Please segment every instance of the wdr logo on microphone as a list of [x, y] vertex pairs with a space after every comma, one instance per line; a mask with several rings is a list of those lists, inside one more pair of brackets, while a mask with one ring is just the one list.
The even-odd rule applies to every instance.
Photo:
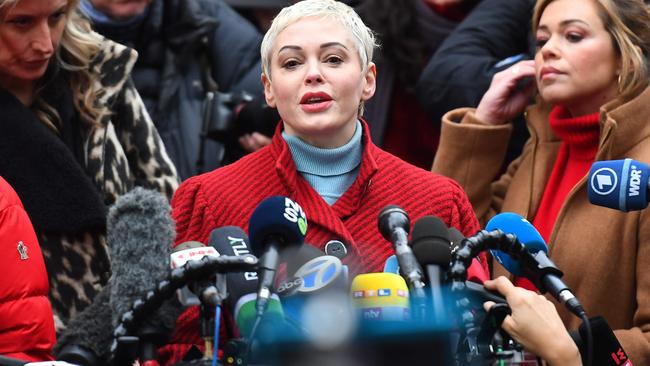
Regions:
[[591, 178], [591, 187], [593, 192], [599, 195], [603, 195], [603, 196], [611, 194], [615, 189], [618, 183], [618, 177], [615, 171], [610, 168], [604, 167], [595, 171]]

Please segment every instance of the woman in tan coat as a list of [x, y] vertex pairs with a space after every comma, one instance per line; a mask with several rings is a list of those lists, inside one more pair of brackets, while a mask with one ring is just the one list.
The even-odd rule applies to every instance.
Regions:
[[[587, 199], [586, 176], [593, 161], [628, 158], [650, 163], [650, 89], [648, 85], [648, 56], [650, 52], [650, 16], [642, 0], [537, 0], [532, 26], [538, 44], [535, 60], [523, 61], [496, 75], [476, 110], [462, 109], [451, 111], [444, 116], [441, 142], [432, 170], [456, 179], [468, 193], [477, 215], [483, 224], [498, 212], [518, 212], [534, 224], [548, 243], [550, 256], [565, 274], [564, 279], [582, 303], [590, 316], [602, 315], [615, 330], [616, 336], [635, 364], [650, 365], [650, 219], [646, 210], [626, 213], [591, 205]], [[499, 171], [512, 128], [508, 122], [523, 111], [536, 87], [539, 92], [538, 103], [526, 111], [530, 137], [521, 155], [497, 181], [493, 182]], [[559, 305], [558, 310], [567, 328], [575, 330], [581, 321]], [[500, 265], [494, 264], [495, 276], [507, 273]]]

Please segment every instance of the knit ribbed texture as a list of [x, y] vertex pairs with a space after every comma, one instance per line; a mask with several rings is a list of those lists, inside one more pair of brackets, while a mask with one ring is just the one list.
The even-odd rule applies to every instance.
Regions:
[[[289, 149], [281, 134], [281, 122], [270, 145], [223, 168], [186, 180], [176, 192], [172, 202], [177, 228], [176, 243], [194, 240], [206, 243], [212, 229], [227, 225], [237, 225], [247, 231], [250, 215], [260, 202], [271, 195], [282, 195], [290, 197], [300, 204], [307, 216], [308, 226], [306, 242], [322, 250], [328, 241], [335, 239], [345, 243], [349, 255], [342, 261], [349, 266], [350, 278], [360, 273], [381, 272], [385, 261], [394, 252], [391, 244], [382, 237], [377, 228], [377, 216], [386, 205], [397, 204], [405, 209], [413, 222], [425, 215], [436, 215], [449, 226], [457, 227], [467, 236], [474, 234], [480, 228], [468, 198], [457, 183], [449, 179], [415, 167], [377, 148], [370, 140], [367, 124], [363, 122], [363, 154], [357, 178], [333, 206], [328, 205], [306, 180], [298, 174]], [[161, 359], [171, 363], [179, 359], [191, 344], [200, 344], [197, 308], [191, 308], [179, 318], [174, 338], [170, 343], [176, 343], [161, 349]], [[477, 279], [486, 278], [487, 268], [475, 262], [470, 268], [470, 275]], [[222, 326], [221, 339], [226, 340], [236, 335], [226, 333]]]
[[333, 205], [351, 185], [357, 177], [362, 156], [363, 148], [361, 141], [362, 131], [361, 123], [357, 121], [355, 133], [348, 143], [340, 147], [332, 149], [323, 149], [311, 145], [294, 136], [289, 135], [282, 131], [282, 136], [287, 143], [298, 172], [329, 205]]
[[599, 113], [576, 117], [569, 117], [569, 113], [562, 107], [555, 107], [549, 115], [549, 123], [554, 132], [562, 141], [551, 175], [547, 184], [538, 210], [533, 221], [534, 226], [538, 229], [543, 238], [548, 242], [556, 220], [560, 210], [572, 188], [588, 173], [590, 167], [593, 163], [597, 151], [600, 131], [599, 120]]

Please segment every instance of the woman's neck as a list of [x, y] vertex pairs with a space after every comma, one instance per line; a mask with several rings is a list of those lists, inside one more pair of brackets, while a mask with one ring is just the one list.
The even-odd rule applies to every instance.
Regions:
[[0, 75], [0, 87], [6, 90], [15, 96], [23, 105], [27, 106], [31, 106], [34, 101], [34, 92], [35, 88], [34, 86], [35, 82], [31, 81], [28, 82], [23, 80], [19, 80], [15, 78], [9, 77], [5, 77], [5, 75]]

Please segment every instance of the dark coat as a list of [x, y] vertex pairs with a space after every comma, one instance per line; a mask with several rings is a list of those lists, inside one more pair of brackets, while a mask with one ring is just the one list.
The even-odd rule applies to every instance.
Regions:
[[[438, 124], [446, 112], [455, 108], [477, 106], [483, 95], [487, 90], [494, 74], [511, 65], [506, 59], [518, 55], [528, 59], [533, 57], [534, 51], [531, 33], [531, 20], [535, 0], [483, 0], [442, 44], [426, 66], [416, 86], [418, 99], [431, 119]], [[523, 123], [518, 123], [514, 132], [506, 161], [510, 161], [519, 154], [528, 135]]]
[[[147, 16], [137, 31], [137, 36], [126, 40], [120, 29], [94, 24], [95, 30], [107, 37], [126, 44], [137, 50], [139, 57], [133, 72], [133, 80], [145, 104], [182, 179], [197, 174], [196, 163], [199, 156], [199, 137], [203, 121], [203, 111], [206, 95], [203, 79], [204, 61], [210, 66], [213, 78], [221, 92], [245, 91], [262, 98], [263, 91], [260, 79], [261, 70], [259, 50], [262, 38], [255, 28], [221, 0], [157, 0], [152, 2]], [[203, 157], [205, 161], [204, 171], [209, 171], [219, 166], [223, 150], [219, 143], [208, 139]]]

